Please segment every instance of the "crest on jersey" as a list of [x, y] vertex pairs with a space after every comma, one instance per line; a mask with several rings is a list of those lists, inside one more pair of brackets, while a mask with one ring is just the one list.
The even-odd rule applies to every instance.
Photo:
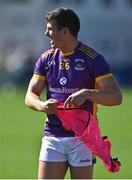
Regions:
[[46, 67], [44, 68], [47, 69], [52, 65], [55, 66], [56, 65], [55, 60], [53, 57], [50, 61], [49, 60]]
[[85, 61], [82, 59], [75, 59], [75, 64], [74, 69], [79, 70], [84, 70], [85, 68]]
[[67, 83], [67, 79], [63, 76], [64, 77], [61, 77], [59, 81], [61, 85], [65, 85]]

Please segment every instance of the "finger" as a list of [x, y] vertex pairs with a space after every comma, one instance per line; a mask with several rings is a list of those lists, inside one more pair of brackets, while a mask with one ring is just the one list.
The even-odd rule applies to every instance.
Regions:
[[50, 103], [57, 103], [58, 101], [58, 100], [51, 98], [50, 101]]
[[73, 105], [74, 105], [72, 101], [72, 97], [68, 97], [68, 98], [64, 103], [64, 108], [71, 107]]
[[55, 114], [57, 109], [56, 107], [47, 106], [45, 112], [50, 115], [51, 114]]
[[64, 103], [64, 107], [65, 109], [68, 105], [70, 101], [70, 99], [68, 97]]
[[57, 106], [56, 103], [51, 103], [48, 105], [48, 109], [51, 110], [57, 110]]

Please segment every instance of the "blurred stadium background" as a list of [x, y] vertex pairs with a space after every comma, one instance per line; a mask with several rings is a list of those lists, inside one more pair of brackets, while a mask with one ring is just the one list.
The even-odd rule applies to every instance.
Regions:
[[[50, 46], [47, 38], [44, 37], [44, 32], [46, 28], [44, 19], [46, 11], [50, 10], [57, 7], [64, 6], [71, 8], [76, 11], [80, 18], [81, 22], [81, 30], [79, 34], [79, 39], [103, 54], [111, 66], [113, 73], [117, 79], [122, 89], [124, 96], [123, 104], [119, 107], [112, 107], [110, 108], [101, 106], [99, 114], [100, 121], [100, 125], [102, 129], [102, 133], [109, 135], [111, 139], [113, 147], [113, 154], [119, 156], [123, 164], [120, 172], [116, 174], [107, 173], [99, 159], [96, 166], [94, 178], [125, 179], [132, 179], [132, 174], [131, 170], [132, 164], [132, 152], [131, 133], [132, 121], [131, 123], [132, 113], [131, 109], [132, 103], [132, 0], [60, 0], [0, 0], [0, 179], [31, 179], [37, 177], [37, 167], [39, 151], [41, 141], [44, 119], [43, 114], [41, 113], [31, 111], [24, 106], [24, 98], [27, 86], [33, 72], [34, 63], [43, 51], [47, 50]], [[70, 177], [68, 172], [66, 178]]]

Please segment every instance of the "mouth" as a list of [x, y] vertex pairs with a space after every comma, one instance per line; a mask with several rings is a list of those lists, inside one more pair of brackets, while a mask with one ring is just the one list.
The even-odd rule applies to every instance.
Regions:
[[55, 43], [53, 39], [50, 39], [50, 43], [53, 48], [55, 45]]

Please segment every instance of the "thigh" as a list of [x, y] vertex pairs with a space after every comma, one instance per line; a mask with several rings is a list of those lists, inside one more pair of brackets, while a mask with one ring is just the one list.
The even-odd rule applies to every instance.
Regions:
[[71, 179], [92, 179], [93, 177], [93, 165], [89, 166], [79, 167], [70, 166]]
[[38, 179], [64, 179], [68, 166], [67, 162], [49, 162], [39, 161], [38, 175]]
[[91, 150], [87, 148], [85, 144], [81, 141], [80, 141], [75, 138], [68, 141], [69, 148], [68, 146], [67, 156], [68, 162], [71, 166], [76, 167], [84, 167], [91, 166], [93, 163], [93, 159]]
[[42, 139], [42, 143], [40, 153], [39, 159], [40, 161], [49, 162], [63, 162], [67, 161], [67, 157], [65, 153], [65, 151], [63, 145], [63, 144], [59, 138], [53, 137], [45, 137]]

